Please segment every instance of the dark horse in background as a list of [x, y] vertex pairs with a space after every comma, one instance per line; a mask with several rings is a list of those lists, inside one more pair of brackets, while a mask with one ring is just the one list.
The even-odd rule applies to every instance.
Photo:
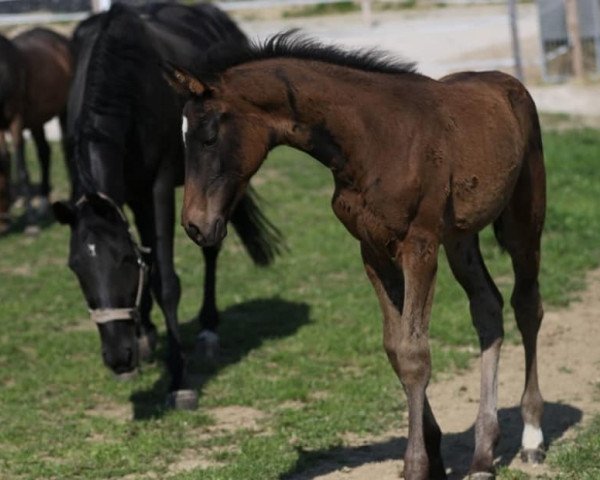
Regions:
[[[155, 328], [149, 319], [152, 301], [150, 289], [145, 287], [146, 265], [151, 264], [150, 274], [152, 291], [165, 316], [168, 340], [168, 368], [171, 378], [168, 401], [174, 407], [193, 408], [197, 401], [197, 393], [186, 388], [183, 357], [177, 315], [180, 292], [180, 283], [173, 264], [173, 244], [175, 216], [175, 187], [182, 184], [184, 176], [184, 151], [182, 131], [182, 104], [167, 83], [161, 69], [162, 61], [187, 63], [210, 45], [223, 41], [245, 44], [245, 37], [225, 14], [210, 5], [187, 7], [174, 4], [155, 4], [139, 12], [117, 4], [107, 12], [88, 19], [75, 31], [74, 40], [77, 56], [77, 69], [69, 102], [70, 140], [73, 144], [77, 175], [74, 187], [78, 200], [74, 203], [64, 202], [53, 204], [57, 220], [71, 226], [69, 266], [76, 274], [101, 337], [103, 361], [117, 374], [126, 375], [136, 370], [140, 356], [147, 356], [155, 341]], [[279, 249], [279, 233], [263, 216], [250, 193], [237, 198], [233, 222], [248, 253], [258, 265], [268, 265]], [[218, 314], [215, 299], [215, 272], [219, 245], [203, 249], [206, 268], [203, 305], [198, 316], [202, 329], [199, 339], [209, 351], [215, 348]], [[126, 203], [132, 210], [141, 242], [149, 251], [140, 247], [130, 232], [128, 221], [122, 210]]]
[[36, 218], [30, 202], [34, 194], [25, 161], [23, 130], [30, 129], [35, 144], [41, 168], [41, 180], [39, 192], [41, 198], [40, 213], [44, 213], [48, 207], [48, 197], [51, 190], [50, 177], [50, 148], [44, 133], [44, 124], [55, 116], [59, 117], [63, 138], [63, 149], [69, 172], [71, 172], [68, 149], [65, 142], [66, 116], [66, 108], [69, 89], [73, 72], [73, 62], [69, 40], [56, 32], [42, 28], [36, 28], [17, 35], [12, 41], [0, 36], [0, 231], [7, 229], [9, 225], [9, 206], [11, 201], [9, 188], [10, 178], [10, 157], [6, 143], [4, 132], [8, 131], [11, 135], [16, 162], [17, 184], [18, 193], [24, 197], [27, 214], [27, 223], [31, 226]]
[[307, 152], [332, 171], [335, 187], [332, 203], [334, 213], [360, 243], [364, 265], [383, 311], [383, 343], [390, 362], [404, 388], [408, 402], [408, 441], [405, 454], [404, 479], [417, 480], [447, 478], [440, 451], [441, 433], [425, 392], [432, 372], [428, 332], [440, 247], [444, 247], [452, 272], [469, 297], [472, 320], [479, 336], [481, 351], [481, 396], [475, 428], [475, 450], [470, 470], [471, 478], [488, 479], [493, 476], [494, 448], [500, 435], [497, 411], [498, 363], [503, 336], [502, 297], [486, 268], [479, 247], [479, 231], [492, 223], [498, 240], [511, 256], [515, 279], [511, 301], [525, 350], [524, 389], [520, 406], [524, 423], [521, 458], [534, 464], [544, 459], [544, 440], [541, 427], [543, 402], [538, 383], [536, 344], [543, 313], [539, 289], [540, 244], [545, 212], [545, 174], [540, 127], [534, 102], [521, 82], [501, 72], [462, 72], [437, 81], [417, 73], [410, 64], [392, 62], [372, 52], [348, 52], [285, 33], [256, 48], [221, 50], [194, 68], [195, 75], [179, 70], [172, 71], [172, 80], [189, 99], [185, 111], [188, 120], [185, 192], [182, 219], [189, 236], [200, 246], [220, 243], [233, 205], [272, 147], [283, 143]]

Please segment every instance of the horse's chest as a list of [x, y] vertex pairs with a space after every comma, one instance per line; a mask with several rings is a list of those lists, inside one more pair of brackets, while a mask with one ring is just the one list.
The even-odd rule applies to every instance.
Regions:
[[332, 202], [332, 207], [335, 214], [350, 233], [361, 242], [366, 242], [378, 248], [385, 248], [395, 236], [393, 232], [387, 227], [383, 219], [374, 212], [361, 193], [347, 189], [336, 189]]

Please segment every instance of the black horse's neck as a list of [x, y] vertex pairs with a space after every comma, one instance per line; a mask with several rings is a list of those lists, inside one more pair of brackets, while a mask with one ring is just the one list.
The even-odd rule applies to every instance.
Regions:
[[90, 114], [87, 119], [87, 124], [80, 134], [78, 149], [80, 169], [79, 175], [82, 186], [82, 190], [86, 193], [94, 193], [98, 192], [108, 196], [120, 206], [126, 201], [125, 174], [126, 137], [129, 127], [127, 120], [100, 115]]

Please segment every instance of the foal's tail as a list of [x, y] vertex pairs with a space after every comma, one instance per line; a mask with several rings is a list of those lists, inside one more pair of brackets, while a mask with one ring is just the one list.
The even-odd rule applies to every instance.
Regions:
[[231, 217], [231, 221], [243, 244], [246, 250], [254, 262], [260, 266], [268, 266], [274, 261], [274, 257], [286, 249], [282, 234], [266, 217], [259, 207], [258, 202], [260, 200], [255, 190], [250, 187], [238, 203]]

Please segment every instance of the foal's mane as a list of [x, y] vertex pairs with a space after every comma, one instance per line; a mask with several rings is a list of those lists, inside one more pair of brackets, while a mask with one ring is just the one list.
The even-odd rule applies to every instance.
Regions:
[[195, 64], [192, 72], [205, 81], [216, 81], [223, 72], [230, 68], [251, 62], [269, 59], [296, 59], [322, 62], [374, 73], [396, 74], [417, 73], [415, 63], [403, 61], [394, 57], [388, 52], [376, 49], [347, 50], [339, 46], [325, 44], [315, 39], [306, 36], [297, 29], [293, 29], [273, 35], [263, 42], [248, 43], [245, 47], [229, 43], [216, 45], [205, 53]]

